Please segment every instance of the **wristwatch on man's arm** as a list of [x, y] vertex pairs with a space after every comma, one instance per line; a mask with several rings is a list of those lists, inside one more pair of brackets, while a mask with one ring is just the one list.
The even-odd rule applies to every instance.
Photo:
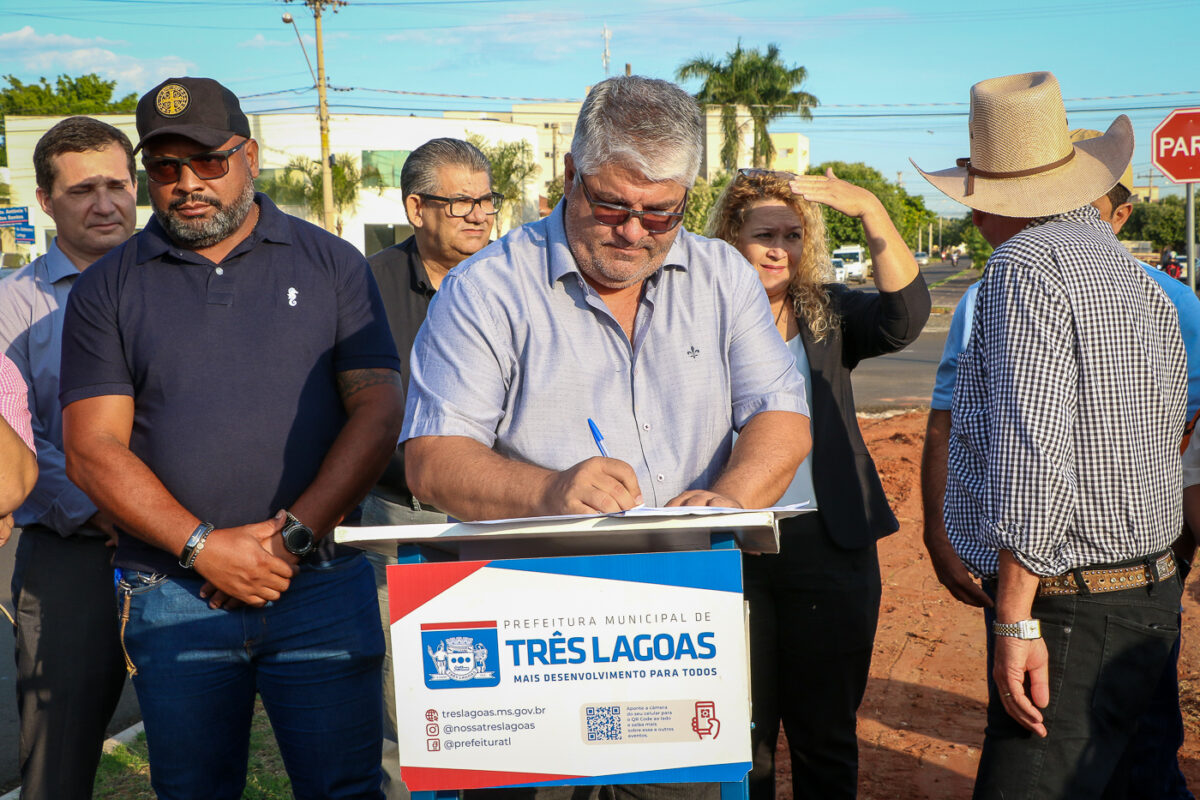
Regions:
[[306, 556], [314, 550], [316, 545], [316, 539], [312, 530], [301, 522], [289, 511], [283, 510], [287, 517], [287, 522], [281, 530], [281, 534], [285, 548], [291, 553], [302, 558]]
[[1032, 640], [1042, 638], [1039, 619], [1027, 619], [1012, 623], [993, 622], [992, 629], [994, 635], [1005, 636], [1025, 640]]

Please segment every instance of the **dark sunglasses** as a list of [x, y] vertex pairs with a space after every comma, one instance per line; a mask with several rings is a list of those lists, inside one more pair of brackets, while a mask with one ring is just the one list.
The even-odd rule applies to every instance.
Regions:
[[688, 194], [686, 190], [681, 209], [677, 212], [650, 210], [638, 211], [622, 205], [604, 202], [598, 202], [593, 199], [587, 187], [583, 175], [579, 172], [579, 183], [582, 188], [584, 196], [590, 207], [592, 215], [596, 222], [608, 227], [617, 227], [623, 224], [632, 216], [638, 218], [643, 228], [650, 233], [664, 233], [673, 229], [683, 220], [687, 206]]
[[211, 180], [223, 177], [229, 172], [229, 157], [243, 147], [249, 141], [248, 139], [227, 150], [217, 150], [204, 152], [185, 157], [144, 157], [142, 162], [149, 180], [159, 183], [175, 183], [180, 179], [183, 167], [187, 165], [200, 180]]
[[423, 199], [437, 201], [446, 204], [449, 216], [461, 218], [470, 216], [477, 204], [486, 215], [495, 215], [500, 209], [504, 199], [503, 195], [493, 192], [477, 198], [462, 196], [451, 198], [422, 193], [416, 194]]

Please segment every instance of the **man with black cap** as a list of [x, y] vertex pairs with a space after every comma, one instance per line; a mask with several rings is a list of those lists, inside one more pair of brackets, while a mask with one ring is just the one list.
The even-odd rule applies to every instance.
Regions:
[[71, 292], [64, 327], [61, 391], [68, 474], [117, 525], [123, 644], [146, 726], [153, 787], [160, 798], [240, 798], [245, 781], [249, 727], [256, 692], [263, 700], [297, 797], [379, 798], [380, 670], [383, 647], [370, 568], [360, 554], [334, 544], [328, 533], [355, 508], [386, 465], [397, 438], [403, 411], [396, 353], [370, 269], [354, 247], [282, 211], [253, 188], [259, 150], [235, 95], [212, 79], [172, 78], [150, 91], [138, 102], [137, 123], [154, 216], [146, 229], [90, 267]]
[[1057, 80], [1046, 72], [992, 78], [971, 89], [971, 154], [954, 168], [923, 174], [936, 188], [973, 209], [973, 221], [996, 250], [988, 262], [953, 394], [944, 518], [950, 544], [995, 605], [989, 645], [988, 719], [975, 789], [976, 798], [1110, 797], [1114, 769], [1168, 661], [1177, 635], [1181, 584], [1170, 548], [1182, 525], [1179, 446], [1188, 398], [1185, 351], [1173, 305], [1151, 276], [1129, 256], [1092, 202], [1117, 184], [1133, 152], [1133, 131], [1128, 117], [1118, 117], [1104, 135], [1072, 143]]

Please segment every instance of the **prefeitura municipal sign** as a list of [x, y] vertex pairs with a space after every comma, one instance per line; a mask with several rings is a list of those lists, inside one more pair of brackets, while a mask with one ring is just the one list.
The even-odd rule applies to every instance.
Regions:
[[740, 781], [750, 767], [748, 662], [739, 552], [733, 550], [399, 565], [388, 568], [401, 775], [410, 792], [520, 785], [584, 785], [615, 783]]
[[1200, 182], [1200, 108], [1174, 110], [1155, 129], [1152, 135], [1152, 163], [1169, 179], [1177, 183]]

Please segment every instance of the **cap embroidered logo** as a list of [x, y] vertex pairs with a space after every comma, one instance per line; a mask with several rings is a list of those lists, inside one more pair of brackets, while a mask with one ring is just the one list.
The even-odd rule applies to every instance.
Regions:
[[179, 84], [172, 83], [163, 86], [157, 94], [155, 102], [157, 111], [164, 117], [177, 117], [185, 112], [189, 103], [189, 95], [187, 89]]

